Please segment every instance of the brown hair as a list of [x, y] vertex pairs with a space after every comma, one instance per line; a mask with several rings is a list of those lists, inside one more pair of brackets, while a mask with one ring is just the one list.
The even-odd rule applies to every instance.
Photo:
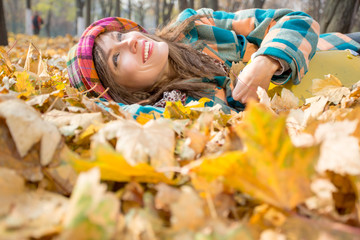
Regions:
[[137, 103], [148, 104], [153, 104], [161, 98], [164, 91], [178, 90], [192, 97], [197, 98], [207, 96], [213, 89], [213, 84], [209, 83], [205, 83], [200, 80], [204, 77], [210, 78], [214, 76], [224, 76], [227, 74], [220, 65], [215, 63], [215, 60], [211, 57], [196, 50], [187, 44], [176, 42], [180, 35], [187, 30], [189, 23], [202, 16], [193, 16], [175, 27], [171, 24], [156, 32], [156, 35], [147, 34], [143, 34], [156, 41], [162, 41], [167, 43], [169, 47], [169, 63], [175, 73], [171, 76], [168, 76], [164, 79], [155, 83], [151, 88], [138, 92], [130, 92], [123, 87], [115, 83], [111, 76], [110, 71], [105, 60], [105, 54], [98, 44], [94, 43], [93, 54], [95, 68], [101, 82], [105, 88], [109, 88], [108, 92], [114, 101], [129, 104]]

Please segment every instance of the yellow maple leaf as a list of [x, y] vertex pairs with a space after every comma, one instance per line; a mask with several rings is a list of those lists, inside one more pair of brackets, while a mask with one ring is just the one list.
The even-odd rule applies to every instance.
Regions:
[[195, 173], [212, 181], [218, 177], [223, 177], [225, 184], [248, 194], [262, 201], [281, 208], [290, 209], [301, 203], [311, 194], [310, 185], [310, 179], [314, 171], [314, 166], [319, 154], [318, 146], [307, 148], [297, 148], [293, 146], [289, 137], [286, 131], [284, 116], [276, 116], [269, 111], [264, 106], [251, 103], [244, 118], [244, 122], [235, 128], [244, 141], [246, 148], [245, 152], [237, 151], [225, 153], [218, 157], [208, 158], [204, 158], [202, 164], [198, 167], [194, 169]]
[[193, 104], [191, 103], [185, 106], [179, 101], [175, 102], [167, 102], [166, 105], [165, 109], [164, 114], [163, 114], [165, 118], [182, 119], [194, 119], [198, 118], [201, 113], [201, 112], [193, 110], [197, 108], [201, 108], [205, 107], [205, 103], [209, 102], [211, 100], [207, 98], [201, 98], [199, 101]]
[[141, 113], [137, 116], [136, 121], [142, 125], [144, 125], [151, 120], [156, 120], [154, 119], [160, 118], [161, 114], [154, 111], [153, 111], [149, 113], [147, 113], [139, 112]]
[[33, 85], [30, 80], [29, 75], [27, 72], [17, 72], [15, 73], [16, 79], [15, 90], [22, 94], [19, 96], [23, 96], [27, 97], [35, 93], [35, 89]]
[[156, 171], [153, 167], [146, 163], [138, 163], [137, 165], [133, 166], [128, 163], [122, 155], [113, 150], [111, 146], [103, 144], [105, 145], [99, 145], [94, 148], [92, 152], [92, 156], [94, 157], [94, 160], [86, 159], [80, 157], [76, 154], [68, 149], [63, 151], [61, 158], [65, 161], [70, 162], [77, 172], [81, 172], [86, 171], [94, 167], [99, 167], [101, 174], [101, 179], [104, 180], [124, 182], [133, 181], [152, 183], [157, 183], [162, 182], [174, 185], [175, 181], [168, 178], [162, 173]]

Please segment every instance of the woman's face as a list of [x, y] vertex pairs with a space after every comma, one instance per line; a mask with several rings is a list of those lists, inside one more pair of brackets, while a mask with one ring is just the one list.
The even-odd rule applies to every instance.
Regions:
[[124, 33], [114, 31], [101, 34], [96, 40], [96, 42], [105, 53], [105, 60], [109, 67], [112, 76], [116, 83], [132, 91], [142, 90], [152, 86], [157, 81], [162, 77], [164, 73], [168, 71], [168, 58], [169, 48], [167, 43], [163, 42], [158, 42], [147, 37], [141, 33], [136, 31]]

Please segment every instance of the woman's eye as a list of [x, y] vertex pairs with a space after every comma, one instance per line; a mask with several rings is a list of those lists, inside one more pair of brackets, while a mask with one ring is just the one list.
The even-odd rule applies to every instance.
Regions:
[[118, 32], [120, 33], [117, 33], [117, 40], [120, 41], [122, 40], [122, 33]]
[[115, 54], [113, 56], [113, 62], [115, 67], [117, 67], [118, 63], [118, 61], [119, 53]]

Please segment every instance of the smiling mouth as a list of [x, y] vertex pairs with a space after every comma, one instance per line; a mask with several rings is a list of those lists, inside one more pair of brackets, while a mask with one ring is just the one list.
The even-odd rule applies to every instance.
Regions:
[[145, 63], [149, 58], [152, 52], [152, 44], [150, 42], [146, 41], [144, 42], [143, 55], [143, 62]]

